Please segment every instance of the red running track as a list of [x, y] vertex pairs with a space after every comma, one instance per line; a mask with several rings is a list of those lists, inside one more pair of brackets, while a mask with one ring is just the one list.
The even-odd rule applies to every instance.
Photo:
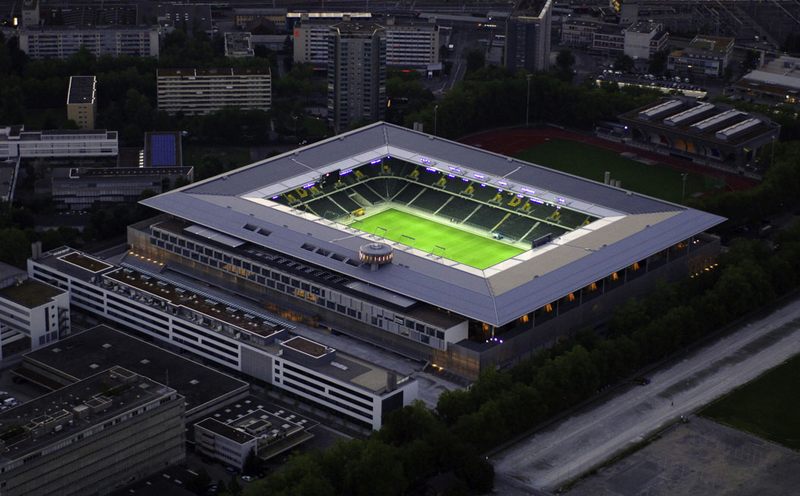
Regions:
[[594, 136], [554, 127], [538, 127], [536, 128], [521, 128], [501, 129], [483, 132], [464, 137], [460, 141], [467, 144], [505, 155], [513, 156], [525, 150], [545, 142], [550, 139], [556, 139], [579, 142], [620, 153], [627, 152], [682, 171], [691, 172], [724, 180], [728, 187], [733, 190], [749, 189], [756, 185], [759, 181], [707, 167], [674, 157], [667, 156], [599, 138]]

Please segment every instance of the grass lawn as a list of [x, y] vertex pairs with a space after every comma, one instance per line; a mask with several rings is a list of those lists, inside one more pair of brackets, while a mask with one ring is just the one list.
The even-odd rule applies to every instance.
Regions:
[[751, 382], [741, 387], [702, 410], [702, 415], [741, 430], [746, 431], [796, 450], [800, 449], [800, 395], [798, 395], [798, 384], [800, 384], [800, 356], [796, 356], [785, 363], [765, 373]]
[[[405, 244], [426, 252], [433, 252], [444, 257], [482, 270], [514, 256], [525, 250], [495, 240], [394, 209], [390, 209], [353, 223], [351, 227], [374, 234], [381, 228], [387, 229], [378, 234], [388, 239]], [[446, 249], [442, 254], [437, 245]], [[416, 238], [412, 241], [403, 236]]]
[[[606, 171], [611, 171], [611, 178], [622, 180], [622, 188], [677, 203], [681, 203], [682, 187], [681, 172], [665, 166], [648, 165], [623, 157], [616, 152], [577, 142], [562, 140], [551, 140], [517, 154], [521, 159], [575, 175], [602, 182]], [[686, 182], [686, 199], [696, 193], [706, 192], [723, 186], [722, 180], [690, 172]]]

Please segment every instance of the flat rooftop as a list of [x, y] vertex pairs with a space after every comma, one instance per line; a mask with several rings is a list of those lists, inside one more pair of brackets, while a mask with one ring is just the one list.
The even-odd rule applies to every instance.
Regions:
[[70, 78], [67, 102], [69, 104], [89, 104], [94, 103], [96, 90], [96, 76], [72, 76]]
[[230, 76], [267, 75], [271, 73], [269, 68], [247, 67], [232, 67], [230, 68], [161, 68], [157, 69], [157, 76], [164, 77], [207, 77]]
[[690, 43], [688, 48], [694, 51], [700, 51], [709, 52], [720, 56], [725, 54], [733, 45], [735, 41], [734, 38], [709, 36], [705, 35], [697, 35]]
[[[82, 380], [51, 393], [39, 397], [19, 406], [0, 413], [0, 438], [5, 444], [0, 453], [0, 464], [4, 464], [51, 446], [57, 446], [59, 442], [93, 426], [102, 424], [108, 419], [127, 411], [133, 410], [154, 400], [170, 394], [175, 391], [147, 377], [139, 376], [119, 367], [114, 367], [100, 372], [96, 371]], [[101, 406], [106, 410], [96, 410], [88, 416], [78, 416], [74, 410]], [[36, 437], [32, 433], [32, 429], [41, 429], [42, 433]], [[54, 425], [62, 425], [57, 431]], [[135, 382], [128, 382], [132, 377]]]
[[6, 299], [28, 308], [34, 308], [48, 303], [53, 298], [64, 293], [61, 289], [31, 279], [27, 279], [17, 284], [13, 284], [4, 288], [0, 289], [0, 298]]
[[334, 351], [333, 349], [300, 336], [297, 336], [282, 342], [283, 347], [284, 346], [311, 356], [315, 358], [319, 358]]
[[26, 354], [24, 360], [55, 370], [66, 376], [79, 380], [89, 377], [98, 371], [116, 365], [123, 367], [135, 373], [169, 385], [185, 397], [187, 413], [220, 397], [247, 390], [249, 385], [245, 382], [107, 326], [101, 325], [63, 339], [58, 342]]

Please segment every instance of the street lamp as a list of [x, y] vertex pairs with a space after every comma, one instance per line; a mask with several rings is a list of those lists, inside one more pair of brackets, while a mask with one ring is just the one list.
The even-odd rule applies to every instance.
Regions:
[[530, 85], [532, 77], [532, 74], [528, 74], [526, 75], [527, 85], [527, 94], [526, 111], [525, 126], [528, 127], [529, 125], [529, 117], [530, 95]]
[[438, 118], [438, 110], [439, 106], [437, 103], [434, 108], [434, 136], [437, 136]]
[[682, 194], [681, 201], [683, 202], [685, 199], [686, 181], [688, 177], [688, 173], [683, 173], [681, 174], [682, 182]]

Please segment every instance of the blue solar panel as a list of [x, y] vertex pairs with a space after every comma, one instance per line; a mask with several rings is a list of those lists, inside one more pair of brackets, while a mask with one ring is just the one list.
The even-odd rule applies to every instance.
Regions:
[[150, 160], [151, 166], [176, 166], [176, 138], [174, 134], [154, 134], [150, 136]]

